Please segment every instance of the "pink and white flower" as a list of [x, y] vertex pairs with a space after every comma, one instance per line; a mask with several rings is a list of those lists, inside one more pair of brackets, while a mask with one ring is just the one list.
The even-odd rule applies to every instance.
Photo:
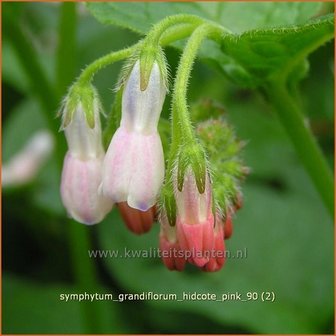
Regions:
[[203, 267], [209, 260], [209, 256], [214, 247], [214, 216], [212, 212], [212, 194], [209, 176], [206, 176], [205, 187], [204, 193], [200, 194], [198, 190], [194, 174], [189, 167], [185, 174], [183, 188], [180, 192], [176, 187], [175, 194], [177, 209], [177, 218], [176, 223], [178, 240], [182, 249], [189, 252], [191, 256], [189, 261], [199, 267]]
[[157, 126], [165, 97], [166, 89], [158, 64], [154, 61], [147, 88], [142, 92], [140, 88], [140, 62], [137, 60], [125, 84], [122, 100], [122, 116], [120, 126], [115, 133], [108, 148], [104, 162], [102, 188], [103, 194], [109, 197], [116, 203], [125, 202], [131, 207], [145, 212], [156, 203], [157, 197], [164, 178], [164, 158], [161, 140], [157, 130]]
[[69, 215], [76, 220], [85, 224], [94, 224], [100, 222], [112, 208], [113, 204], [111, 200], [100, 194], [99, 189], [102, 178], [102, 168], [104, 156], [104, 150], [102, 145], [101, 128], [99, 116], [99, 105], [96, 97], [92, 106], [94, 117], [94, 126], [92, 129], [88, 124], [87, 119], [83, 108], [80, 103], [73, 112], [71, 120], [64, 129], [69, 149], [65, 157], [62, 174], [61, 189], [61, 197], [64, 205]]

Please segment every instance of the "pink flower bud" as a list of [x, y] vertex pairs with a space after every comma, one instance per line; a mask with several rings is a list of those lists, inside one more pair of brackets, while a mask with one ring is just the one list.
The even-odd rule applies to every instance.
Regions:
[[186, 261], [185, 257], [184, 252], [181, 248], [177, 240], [176, 233], [176, 227], [170, 226], [167, 218], [165, 214], [161, 214], [160, 219], [161, 227], [159, 241], [159, 245], [161, 252], [163, 264], [170, 270], [174, 270], [181, 271], [184, 269]]
[[122, 217], [126, 225], [130, 231], [139, 235], [148, 232], [151, 228], [154, 222], [155, 214], [155, 206], [151, 208], [144, 212], [130, 207], [128, 205], [126, 202], [122, 202], [117, 204]]
[[99, 194], [98, 190], [101, 180], [102, 158], [85, 160], [81, 160], [73, 155], [71, 152], [68, 152], [65, 157], [62, 175], [61, 190], [61, 195], [63, 203], [67, 210], [69, 215], [77, 221], [86, 224], [94, 224], [102, 221], [106, 214], [112, 209], [113, 203], [111, 200]]
[[191, 256], [189, 261], [199, 267], [203, 267], [209, 260], [209, 254], [213, 248], [214, 244], [214, 217], [211, 210], [211, 187], [209, 177], [206, 175], [205, 190], [203, 194], [200, 194], [197, 188], [195, 177], [190, 168], [185, 173], [183, 188], [181, 192], [176, 189], [176, 200], [178, 212], [177, 217], [177, 234], [178, 240], [182, 249], [190, 252]]
[[161, 140], [157, 130], [157, 126], [165, 96], [165, 87], [158, 64], [154, 63], [147, 88], [143, 91], [140, 90], [140, 71], [139, 60], [134, 66], [127, 81], [126, 81], [122, 99], [122, 117], [120, 126], [114, 135], [109, 146], [104, 162], [103, 171], [103, 181], [102, 185], [103, 193], [115, 202], [126, 202], [131, 207], [145, 212], [156, 203], [156, 199], [164, 177], [164, 158]]

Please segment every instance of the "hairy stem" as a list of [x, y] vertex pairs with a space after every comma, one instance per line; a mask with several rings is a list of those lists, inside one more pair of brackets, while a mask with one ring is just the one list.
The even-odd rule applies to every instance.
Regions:
[[135, 51], [139, 44], [136, 44], [131, 47], [127, 48], [114, 52], [112, 52], [96, 60], [86, 67], [82, 72], [78, 79], [78, 83], [86, 85], [88, 83], [92, 81], [93, 77], [96, 73], [97, 72], [107, 66], [124, 59], [130, 57]]
[[177, 15], [169, 16], [157, 23], [153, 27], [147, 35], [145, 39], [145, 43], [148, 43], [154, 45], [158, 45], [160, 41], [162, 35], [171, 27], [183, 24], [190, 24], [195, 27], [205, 22], [205, 20], [197, 16], [185, 14], [181, 14]]
[[180, 60], [174, 84], [172, 104], [172, 143], [168, 165], [168, 172], [171, 171], [174, 163], [173, 161], [176, 156], [179, 145], [184, 142], [190, 142], [194, 141], [195, 137], [188, 111], [187, 98], [187, 91], [188, 83], [193, 64], [197, 56], [197, 53], [204, 39], [208, 37], [215, 39], [220, 39], [223, 34], [223, 29], [219, 26], [206, 23], [195, 29], [188, 41]]

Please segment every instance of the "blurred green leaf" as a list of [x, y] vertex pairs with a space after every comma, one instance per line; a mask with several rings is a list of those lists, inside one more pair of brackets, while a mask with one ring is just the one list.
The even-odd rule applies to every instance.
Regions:
[[[23, 69], [21, 60], [18, 57], [12, 46], [10, 48], [6, 45], [14, 43], [9, 37], [10, 35], [9, 28], [6, 22], [5, 22], [8, 16], [11, 21], [15, 21], [18, 26], [23, 29], [27, 41], [35, 50], [40, 55], [39, 60], [48, 79], [51, 80], [54, 78], [54, 68], [55, 58], [54, 51], [57, 39], [56, 29], [57, 15], [58, 11], [57, 7], [42, 3], [38, 4], [34, 3], [6, 3], [4, 6], [4, 11], [2, 15], [4, 17], [3, 28], [4, 43], [6, 47], [6, 58], [3, 59], [3, 68], [5, 74], [14, 72], [17, 77], [20, 71], [20, 77], [23, 76], [27, 86], [29, 86], [27, 75]], [[20, 89], [22, 83], [16, 83]], [[11, 68], [15, 66], [19, 66], [16, 70]]]
[[[85, 321], [82, 320], [81, 310], [83, 305], [90, 305], [90, 301], [60, 301], [60, 294], [80, 294], [76, 288], [72, 286], [61, 284], [43, 284], [12, 275], [6, 274], [3, 277], [3, 332], [7, 334], [46, 334], [50, 333], [59, 334], [78, 334], [85, 333]], [[120, 318], [117, 306], [113, 301], [103, 301], [95, 301], [101, 309], [104, 326], [103, 333], [128, 333], [129, 329]], [[106, 290], [97, 288], [97, 294], [109, 293]]]
[[144, 2], [134, 3], [112, 2], [104, 2], [92, 3], [87, 3], [87, 7], [96, 18], [103, 24], [111, 24], [130, 29], [138, 33], [143, 34], [147, 32], [151, 27], [151, 25], [170, 15], [174, 15], [182, 13], [196, 15], [219, 23], [230, 30], [235, 33], [241, 33], [250, 29], [271, 27], [283, 25], [303, 23], [314, 15], [320, 10], [322, 3], [318, 2], [304, 3], [280, 3], [276, 2], [260, 3], [252, 3], [244, 2], [240, 3], [230, 2], [183, 2], [149, 3]]
[[27, 334], [56, 332], [57, 333], [80, 333], [84, 331], [82, 322], [80, 316], [80, 308], [79, 303], [74, 301], [66, 303], [59, 301], [59, 293], [69, 293], [74, 290], [70, 287], [34, 283], [26, 279], [20, 279], [14, 276], [5, 274], [3, 277], [3, 332], [8, 334], [15, 333]]
[[28, 79], [26, 74], [23, 70], [20, 62], [17, 57], [17, 56], [10, 43], [5, 39], [2, 44], [2, 65], [3, 63], [2, 72], [2, 78], [4, 82], [11, 85], [16, 88], [22, 92], [27, 92], [29, 85]]
[[39, 105], [35, 100], [26, 100], [19, 105], [12, 111], [10, 115], [7, 119], [3, 126], [3, 146], [2, 150], [3, 160], [5, 162], [16, 153], [24, 146], [26, 142], [33, 134], [39, 130], [43, 129], [47, 129], [47, 123]]

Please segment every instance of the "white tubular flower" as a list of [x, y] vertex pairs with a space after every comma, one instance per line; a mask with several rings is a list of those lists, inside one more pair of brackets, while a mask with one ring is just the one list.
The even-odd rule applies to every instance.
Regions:
[[115, 202], [127, 202], [129, 206], [145, 212], [156, 203], [156, 199], [164, 177], [164, 158], [161, 140], [157, 130], [157, 126], [165, 97], [166, 89], [158, 63], [154, 62], [146, 89], [142, 91], [140, 87], [140, 61], [137, 60], [125, 84], [122, 100], [122, 117], [120, 125], [112, 139], [105, 157], [103, 169], [103, 193], [111, 198]]
[[[63, 117], [64, 129], [69, 149], [65, 157], [62, 174], [61, 191], [61, 195], [63, 203], [69, 215], [79, 222], [86, 224], [94, 224], [100, 222], [112, 208], [114, 202], [99, 193], [99, 188], [102, 178], [102, 166], [105, 152], [102, 145], [101, 128], [99, 114], [99, 103], [98, 98], [93, 88], [89, 92], [89, 99], [87, 94], [88, 88], [86, 88], [83, 94], [86, 100], [84, 104], [80, 94], [75, 96], [77, 103], [72, 105], [73, 110], [69, 109], [72, 97], [70, 96], [70, 103], [65, 105]], [[64, 122], [68, 118], [67, 124]]]

